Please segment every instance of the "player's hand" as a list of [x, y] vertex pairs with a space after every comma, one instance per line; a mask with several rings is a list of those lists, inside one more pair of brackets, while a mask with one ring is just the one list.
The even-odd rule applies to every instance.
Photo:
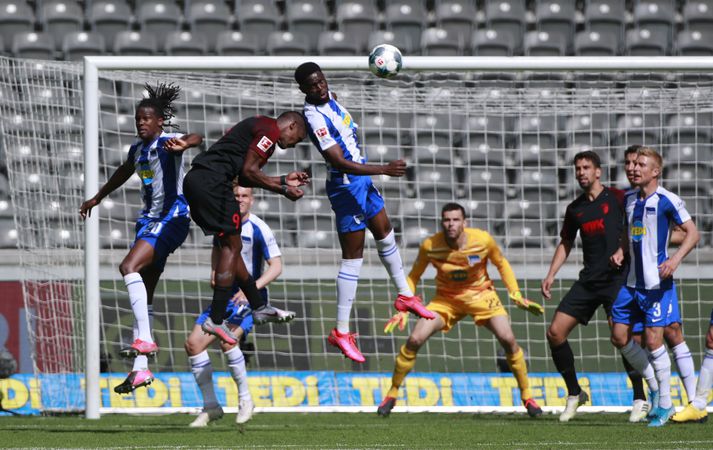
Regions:
[[297, 187], [309, 184], [310, 180], [310, 175], [306, 172], [302, 172], [294, 171], [286, 174], [286, 182], [288, 186], [293, 186]]
[[181, 152], [185, 150], [190, 147], [187, 141], [180, 138], [173, 137], [165, 141], [163, 146], [166, 151], [171, 152]]
[[91, 216], [91, 209], [101, 202], [95, 197], [94, 197], [82, 203], [81, 207], [80, 205], [79, 213], [83, 220]]
[[611, 255], [610, 260], [610, 265], [616, 268], [621, 268], [624, 260], [624, 253], [623, 251], [620, 247], [615, 253]]
[[662, 264], [658, 266], [660, 279], [666, 279], [672, 277], [679, 264], [671, 259], [666, 259]]
[[554, 282], [554, 278], [550, 277], [546, 277], [542, 282], [541, 287], [541, 292], [543, 296], [546, 300], [550, 300], [551, 298], [551, 288]]
[[517, 292], [513, 294], [510, 294], [510, 297], [517, 306], [519, 308], [527, 311], [534, 315], [539, 316], [544, 313], [544, 309], [541, 305], [526, 298], [522, 296], [521, 292]]
[[249, 303], [245, 295], [242, 290], [238, 290], [233, 296], [231, 299], [232, 302], [237, 305], [245, 305]]
[[409, 312], [398, 312], [388, 320], [384, 328], [384, 333], [388, 334], [393, 332], [396, 327], [398, 326], [399, 331], [404, 331], [408, 318]]
[[284, 196], [293, 201], [295, 201], [301, 198], [304, 194], [304, 192], [300, 189], [294, 186], [287, 186], [283, 190], [282, 192]]
[[384, 170], [383, 174], [393, 177], [401, 177], [405, 175], [407, 165], [405, 161], [401, 160], [396, 160], [388, 163], [387, 165], [383, 166]]

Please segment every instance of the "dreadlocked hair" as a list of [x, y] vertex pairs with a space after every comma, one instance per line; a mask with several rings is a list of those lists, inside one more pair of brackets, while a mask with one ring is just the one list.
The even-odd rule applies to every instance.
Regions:
[[145, 88], [148, 93], [148, 97], [141, 100], [137, 106], [137, 109], [143, 107], [152, 107], [158, 115], [162, 117], [164, 121], [164, 125], [173, 128], [179, 128], [174, 124], [168, 123], [175, 115], [177, 109], [172, 103], [179, 98], [180, 91], [180, 87], [172, 83], [158, 83], [155, 88], [146, 83]]

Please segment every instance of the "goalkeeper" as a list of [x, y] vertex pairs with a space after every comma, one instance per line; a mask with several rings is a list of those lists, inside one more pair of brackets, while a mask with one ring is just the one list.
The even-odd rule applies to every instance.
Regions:
[[[542, 411], [533, 398], [529, 386], [526, 363], [522, 349], [518, 346], [509, 322], [507, 313], [500, 301], [486, 270], [487, 261], [492, 261], [496, 266], [512, 300], [520, 307], [536, 315], [544, 313], [542, 307], [522, 296], [510, 265], [489, 233], [479, 229], [466, 228], [465, 209], [457, 203], [449, 203], [443, 206], [441, 214], [442, 231], [424, 240], [420, 247], [418, 256], [408, 277], [408, 282], [413, 292], [429, 261], [436, 269], [436, 295], [426, 307], [437, 314], [434, 320], [419, 319], [412, 332], [396, 359], [391, 388], [379, 406], [377, 412], [380, 416], [388, 416], [395, 405], [399, 388], [406, 376], [414, 366], [418, 350], [433, 334], [440, 330], [447, 332], [466, 315], [470, 315], [478, 326], [484, 326], [493, 333], [505, 350], [507, 362], [517, 381], [523, 403], [529, 415], [535, 417], [541, 415]], [[397, 313], [386, 325], [385, 332], [390, 332], [398, 325], [400, 329], [404, 328], [408, 313]]]

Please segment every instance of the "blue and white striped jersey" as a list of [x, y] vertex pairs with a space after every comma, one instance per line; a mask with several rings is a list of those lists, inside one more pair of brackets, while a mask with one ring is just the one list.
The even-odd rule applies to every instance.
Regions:
[[254, 279], [258, 279], [262, 275], [265, 261], [282, 255], [272, 231], [266, 223], [254, 214], [250, 213], [248, 219], [242, 223], [241, 236], [243, 247], [242, 245], [241, 255], [248, 271]]
[[183, 153], [170, 153], [163, 148], [164, 142], [171, 138], [182, 136], [184, 134], [162, 132], [158, 138], [147, 146], [140, 139], [131, 146], [127, 158], [133, 162], [137, 174], [141, 180], [141, 189], [144, 205], [140, 216], [154, 219], [163, 217], [167, 215], [176, 216], [189, 216], [189, 207], [183, 195], [183, 180], [184, 176]]
[[[362, 164], [367, 163], [367, 157], [360, 148], [357, 130], [358, 126], [349, 113], [333, 96], [330, 91], [330, 101], [320, 105], [316, 105], [305, 102], [303, 110], [307, 125], [309, 136], [313, 143], [321, 153], [333, 146], [340, 145], [344, 159]], [[332, 168], [328, 165], [327, 188], [347, 184], [357, 177], [365, 177], [361, 175], [349, 175]]]
[[669, 278], [665, 280], [660, 279], [658, 266], [668, 259], [667, 249], [670, 233], [674, 225], [680, 225], [692, 219], [681, 198], [662, 187], [658, 187], [656, 191], [645, 199], [640, 198], [638, 189], [626, 192], [625, 201], [625, 214], [630, 247], [631, 263], [627, 280], [627, 286], [639, 289], [667, 289], [671, 287], [673, 279]]

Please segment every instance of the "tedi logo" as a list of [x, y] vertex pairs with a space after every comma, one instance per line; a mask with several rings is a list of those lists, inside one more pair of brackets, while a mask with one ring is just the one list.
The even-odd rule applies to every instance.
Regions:
[[633, 222], [631, 229], [631, 237], [634, 242], [641, 242], [643, 238], [646, 234], [646, 230], [641, 220], [637, 220]]

